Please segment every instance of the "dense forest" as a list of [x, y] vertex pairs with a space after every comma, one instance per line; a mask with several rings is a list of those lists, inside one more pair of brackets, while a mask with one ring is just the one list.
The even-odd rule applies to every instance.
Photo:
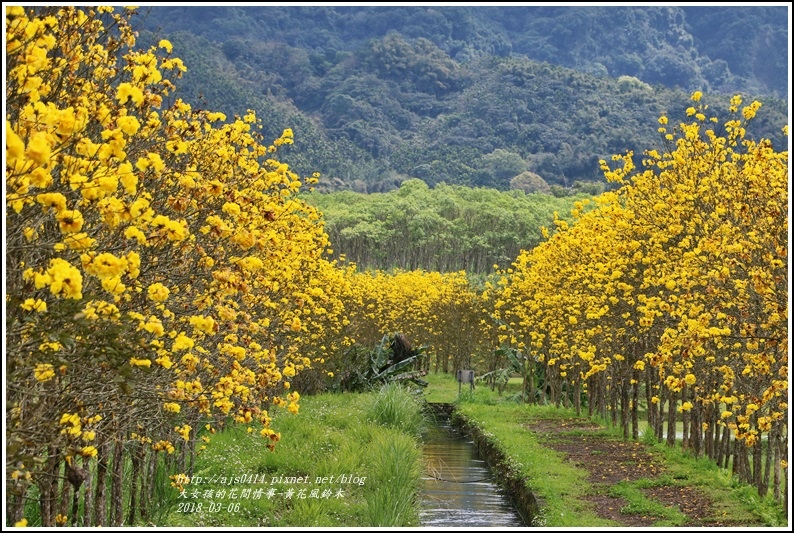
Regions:
[[494, 267], [507, 268], [522, 250], [532, 249], [542, 241], [541, 227], [553, 228], [555, 217], [570, 220], [570, 212], [587, 194], [559, 198], [544, 194], [526, 194], [520, 190], [502, 192], [490, 189], [441, 184], [432, 189], [420, 179], [410, 179], [403, 182], [399, 189], [385, 193], [364, 194], [351, 191], [305, 194], [303, 198], [323, 211], [326, 231], [333, 246], [334, 258], [354, 263], [361, 269], [388, 269], [394, 267], [406, 270], [420, 269], [444, 272], [464, 270], [470, 273], [485, 274], [492, 272]]
[[231, 114], [253, 108], [263, 120], [266, 135], [277, 136], [287, 126], [295, 131], [295, 143], [282, 156], [299, 174], [322, 173], [318, 190], [351, 189], [360, 192], [386, 192], [409, 178], [419, 178], [432, 187], [438, 183], [544, 192], [571, 191], [578, 182], [603, 182], [597, 160], [661, 143], [652, 123], [663, 112], [685, 108], [692, 90], [701, 90], [716, 113], [724, 112], [725, 94], [737, 92], [764, 102], [756, 118], [756, 134], [770, 138], [778, 148], [786, 144], [777, 126], [787, 114], [788, 35], [786, 6], [720, 7], [412, 6], [248, 6], [210, 7], [161, 6], [141, 9], [140, 43], [167, 37], [188, 67], [176, 96]]

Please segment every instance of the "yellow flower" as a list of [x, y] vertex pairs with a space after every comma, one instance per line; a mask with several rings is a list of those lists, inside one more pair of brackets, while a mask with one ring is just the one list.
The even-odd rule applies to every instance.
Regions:
[[44, 168], [40, 167], [34, 170], [29, 174], [30, 178], [30, 184], [38, 188], [46, 188], [53, 184], [53, 179], [50, 172]]
[[86, 271], [102, 280], [107, 279], [120, 277], [126, 270], [127, 265], [126, 260], [117, 257], [110, 253], [106, 252], [98, 255], [86, 266]]
[[117, 119], [117, 126], [127, 135], [131, 136], [138, 132], [141, 126], [139, 122], [136, 117], [132, 116], [122, 116]]
[[34, 375], [37, 380], [41, 382], [45, 382], [55, 377], [55, 373], [52, 364], [37, 364], [34, 370]]
[[213, 334], [216, 328], [216, 324], [213, 318], [200, 315], [190, 317], [189, 322], [194, 328], [194, 329], [209, 335]]
[[36, 196], [36, 201], [45, 209], [52, 209], [58, 212], [66, 209], [66, 198], [60, 193], [43, 193]]
[[60, 229], [62, 233], [74, 233], [78, 232], [82, 229], [84, 222], [82, 214], [77, 210], [68, 210], [64, 209], [57, 214], [56, 219], [58, 220]]
[[81, 451], [80, 454], [85, 457], [95, 457], [98, 453], [97, 449], [93, 446], [84, 446]]
[[161, 283], [154, 283], [149, 286], [147, 293], [150, 300], [157, 302], [163, 302], [167, 300], [171, 291]]
[[150, 367], [152, 362], [148, 359], [140, 359], [136, 358], [132, 357], [134, 358], [130, 358], [129, 363], [131, 366], [146, 367]]
[[15, 521], [14, 527], [27, 527], [28, 522], [26, 518], [24, 518], [20, 520], [16, 522]]
[[159, 41], [158, 46], [159, 47], [165, 49], [169, 55], [172, 51], [172, 43], [167, 40], [163, 39]]
[[238, 264], [244, 269], [251, 272], [254, 272], [264, 267], [264, 264], [261, 259], [253, 256], [249, 256], [239, 261]]
[[47, 305], [45, 301], [39, 299], [27, 298], [20, 306], [21, 308], [28, 311], [34, 310], [39, 313], [47, 312]]
[[666, 116], [660, 116], [660, 119], [659, 117], [658, 122], [662, 125], [666, 125], [668, 122], [668, 120]]
[[82, 232], [68, 235], [64, 239], [64, 244], [73, 250], [86, 250], [92, 248], [97, 241], [86, 234], [86, 233]]
[[177, 403], [169, 402], [171, 403], [165, 403], [163, 406], [165, 410], [174, 413], [179, 413], [181, 410], [181, 406]]
[[700, 91], [695, 91], [692, 95], [691, 97], [692, 101], [697, 102], [702, 98], [702, 92]]
[[135, 226], [130, 226], [124, 230], [124, 236], [128, 239], [136, 239], [139, 244], [145, 244], [147, 241], [146, 235], [139, 228]]
[[190, 440], [189, 439], [189, 435], [192, 429], [190, 425], [186, 424], [184, 424], [184, 425], [180, 427], [178, 426], [174, 428], [177, 433], [186, 441]]
[[52, 146], [46, 133], [42, 132], [36, 132], [29, 138], [26, 154], [32, 160], [39, 165], [44, 165], [50, 160]]
[[20, 137], [14, 130], [12, 124], [7, 119], [5, 128], [6, 134], [6, 156], [10, 167], [14, 167], [13, 163], [23, 155], [25, 150], [25, 146], [23, 141]]
[[120, 84], [119, 84], [116, 97], [120, 104], [125, 105], [130, 98], [133, 102], [136, 105], [140, 104], [143, 100], [143, 93], [140, 88], [134, 86], [129, 83], [125, 82]]
[[133, 171], [133, 167], [129, 162], [125, 162], [118, 167], [117, 171], [118, 179], [124, 188], [126, 193], [130, 195], [135, 195], [137, 190], [138, 177]]
[[66, 298], [77, 299], [82, 299], [82, 276], [78, 270], [65, 260], [59, 258], [55, 258], [50, 261], [50, 265], [47, 271], [48, 278], [47, 280], [50, 285], [50, 290], [52, 294], [56, 296], [61, 295]]
[[745, 119], [748, 120], [754, 118], [758, 110], [761, 106], [761, 103], [757, 101], [753, 101], [750, 105], [742, 109], [742, 113]]
[[234, 216], [238, 216], [241, 212], [240, 206], [236, 203], [232, 202], [226, 202], [222, 207], [222, 211], [230, 215]]
[[194, 346], [194, 341], [182, 333], [180, 333], [175, 339], [172, 346], [172, 352], [192, 349]]

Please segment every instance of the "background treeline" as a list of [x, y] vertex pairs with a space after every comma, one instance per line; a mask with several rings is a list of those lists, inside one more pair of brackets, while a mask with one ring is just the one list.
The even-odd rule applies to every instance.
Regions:
[[757, 118], [757, 135], [771, 138], [778, 148], [786, 145], [777, 126], [786, 115], [788, 73], [786, 7], [425, 7], [267, 6], [197, 7], [152, 7], [141, 28], [141, 42], [167, 36], [181, 52], [189, 68], [176, 96], [233, 114], [249, 107], [263, 117], [266, 134], [276, 136], [288, 126], [295, 131], [295, 145], [282, 157], [301, 175], [321, 172], [320, 190], [347, 188], [366, 193], [393, 190], [406, 178], [419, 177], [431, 186], [439, 182], [510, 189], [513, 177], [530, 170], [547, 184], [569, 189], [576, 181], [600, 181], [599, 158], [660, 144], [652, 123], [663, 111], [684, 107], [692, 90], [702, 90], [716, 111], [725, 111], [722, 98], [709, 99], [709, 94], [741, 92], [750, 97], [763, 97], [765, 104]]
[[304, 195], [306, 201], [318, 207], [324, 215], [325, 229], [334, 248], [334, 257], [338, 259], [343, 253], [347, 261], [356, 263], [360, 270], [397, 268], [405, 270], [419, 269], [442, 272], [464, 271], [481, 274], [491, 272], [496, 264], [505, 269], [522, 250], [533, 248], [542, 241], [541, 227], [553, 227], [555, 211], [560, 217], [569, 219], [575, 200], [585, 198], [584, 194], [560, 198], [543, 194], [526, 194], [519, 190], [502, 192], [492, 189], [439, 184], [432, 189], [418, 178], [403, 181], [399, 189], [385, 193], [364, 194], [351, 191], [338, 191], [326, 194], [314, 192]]

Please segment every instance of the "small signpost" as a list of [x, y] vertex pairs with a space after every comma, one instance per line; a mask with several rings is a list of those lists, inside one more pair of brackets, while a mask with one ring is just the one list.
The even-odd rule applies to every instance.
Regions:
[[474, 386], [474, 370], [457, 370], [457, 380], [459, 384], [459, 398], [460, 398], [462, 383], [470, 383], [470, 390], [474, 391], [473, 390]]

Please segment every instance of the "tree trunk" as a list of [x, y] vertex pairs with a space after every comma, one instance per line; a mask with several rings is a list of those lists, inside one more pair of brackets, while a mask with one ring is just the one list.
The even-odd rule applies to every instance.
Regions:
[[[682, 425], [682, 450], [686, 450], [691, 447], [690, 438], [689, 427], [691, 412], [682, 409], [681, 415]], [[689, 391], [688, 387], [684, 386], [681, 391], [680, 402], [682, 406], [688, 401]]]
[[632, 439], [636, 441], [639, 437], [639, 423], [638, 419], [639, 401], [639, 394], [640, 378], [639, 371], [634, 370], [633, 373], [635, 383], [632, 386], [631, 420], [632, 426]]
[[705, 431], [704, 443], [705, 447], [705, 453], [709, 459], [714, 460], [716, 459], [716, 439], [719, 432], [715, 432], [716, 424], [714, 413], [716, 410], [713, 404], [710, 403], [704, 407], [704, 420], [706, 420], [708, 425]]
[[594, 413], [596, 397], [595, 390], [595, 381], [592, 376], [588, 378], [587, 396], [588, 412], [588, 417], [591, 418], [593, 417]]
[[117, 528], [123, 524], [123, 480], [124, 442], [122, 437], [119, 434], [114, 445], [113, 456], [113, 467], [111, 479], [110, 525]]
[[666, 443], [669, 446], [674, 446], [676, 441], [676, 413], [677, 403], [674, 391], [669, 391], [668, 408], [668, 425]]
[[93, 508], [93, 496], [92, 485], [91, 466], [89, 458], [83, 457], [82, 466], [89, 474], [84, 483], [84, 496], [83, 517], [82, 526], [87, 527], [91, 526], [91, 515]]
[[581, 415], [581, 382], [578, 378], [575, 383], [574, 392], [574, 403], [576, 411], [577, 417]]
[[50, 446], [46, 465], [43, 471], [42, 480], [38, 483], [40, 494], [40, 507], [42, 527], [54, 527], [57, 502], [57, 493], [59, 473], [59, 449], [54, 446]]
[[620, 384], [620, 396], [621, 410], [620, 417], [624, 440], [628, 440], [629, 436], [629, 395], [628, 384], [624, 379]]
[[96, 494], [94, 506], [94, 521], [92, 525], [103, 527], [107, 524], [106, 484], [107, 478], [108, 457], [110, 450], [110, 441], [104, 441], [98, 446], [97, 465], [97, 475]]
[[766, 459], [764, 463], [764, 469], [762, 485], [762, 490], [758, 493], [761, 497], [765, 496], [768, 491], [770, 482], [771, 466], [773, 459], [773, 454], [774, 440], [772, 436], [772, 431], [769, 432], [767, 441], [766, 450]]
[[139, 450], [142, 445], [140, 443], [136, 443], [130, 452], [131, 463], [132, 465], [130, 492], [130, 505], [127, 520], [127, 524], [131, 527], [134, 525], [136, 516], [138, 509], [137, 505], [138, 501], [139, 485], [139, 478], [141, 467], [141, 459]]
[[535, 364], [534, 357], [530, 356], [528, 361], [529, 363], [528, 377], [529, 381], [529, 403], [536, 404], [535, 370]]
[[691, 420], [690, 439], [695, 457], [703, 457], [703, 406], [700, 400], [694, 399], [694, 407], [691, 414]]
[[66, 473], [68, 466], [64, 460], [63, 465], [63, 473], [58, 475], [62, 480], [61, 484], [60, 497], [58, 507], [58, 514], [67, 517], [71, 517], [69, 509], [69, 505], [71, 502], [71, 492], [72, 486], [66, 481], [67, 477]]
[[10, 507], [11, 511], [9, 520], [9, 524], [14, 524], [20, 521], [24, 516], [24, 509], [26, 498], [27, 489], [25, 488], [14, 494], [11, 499], [11, 503]]
[[753, 446], [753, 483], [756, 487], [760, 495], [763, 496], [766, 491], [763, 481], [762, 460], [762, 449], [763, 445], [761, 437], [759, 433], [758, 439]]

